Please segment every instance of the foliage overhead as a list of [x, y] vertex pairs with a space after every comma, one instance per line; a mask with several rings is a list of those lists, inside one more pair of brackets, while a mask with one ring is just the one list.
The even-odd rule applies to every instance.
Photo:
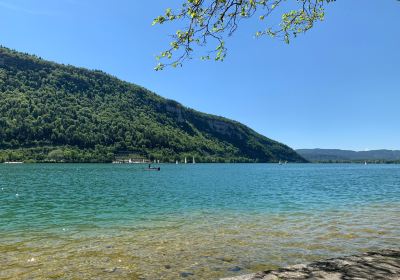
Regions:
[[[224, 38], [233, 34], [237, 29], [241, 20], [257, 16], [260, 21], [261, 28], [255, 32], [256, 37], [267, 35], [283, 39], [286, 43], [290, 43], [290, 39], [304, 33], [313, 27], [316, 22], [324, 20], [324, 6], [328, 3], [336, 1], [334, 0], [185, 0], [180, 9], [174, 10], [170, 8], [166, 9], [165, 14], [161, 15], [154, 19], [153, 25], [182, 20], [186, 27], [181, 30], [177, 30], [168, 49], [164, 51], [157, 57], [160, 61], [154, 70], [161, 70], [166, 66], [181, 66], [184, 61], [190, 58], [196, 46], [203, 46], [207, 44], [210, 39], [217, 42], [215, 50], [210, 52], [206, 55], [200, 58], [209, 60], [212, 56], [216, 61], [221, 61], [225, 58], [227, 51]], [[282, 14], [278, 24], [273, 24], [273, 16], [277, 13]]]
[[60, 161], [81, 162], [96, 161], [101, 162], [110, 161], [117, 155], [135, 154], [139, 157], [170, 162], [195, 157], [197, 162], [272, 162], [282, 160], [301, 162], [305, 160], [287, 146], [262, 136], [244, 125], [224, 118], [206, 114], [187, 108], [174, 101], [165, 99], [139, 86], [122, 81], [100, 71], [94, 71], [48, 62], [33, 56], [0, 47], [0, 161], [27, 159], [39, 161]]

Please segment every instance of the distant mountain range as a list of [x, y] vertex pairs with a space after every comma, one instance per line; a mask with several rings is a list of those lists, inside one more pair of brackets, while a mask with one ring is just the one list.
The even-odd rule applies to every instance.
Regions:
[[400, 161], [400, 150], [384, 150], [356, 151], [349, 150], [331, 149], [298, 149], [297, 152], [303, 157], [309, 161], [314, 162], [348, 162], [369, 161], [373, 162], [376, 161], [381, 162], [385, 162]]
[[140, 86], [120, 80], [103, 72], [90, 70], [49, 62], [35, 56], [11, 50], [0, 46], [0, 161], [14, 161], [109, 162], [121, 155], [165, 162], [173, 162], [195, 157], [197, 162], [277, 162], [281, 160], [292, 162], [306, 162], [294, 150], [283, 144], [268, 138], [240, 123], [223, 117], [202, 113], [186, 107], [175, 101], [166, 99]]

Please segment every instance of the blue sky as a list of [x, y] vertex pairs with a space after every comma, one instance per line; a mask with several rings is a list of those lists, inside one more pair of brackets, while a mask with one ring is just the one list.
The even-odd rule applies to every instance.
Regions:
[[[393, 0], [365, 1], [357, 0], [343, 0], [329, 5], [325, 20], [308, 33], [299, 37], [289, 45], [269, 38], [255, 39], [253, 33], [259, 29], [258, 21], [243, 22], [238, 31], [228, 42], [229, 53], [225, 62], [203, 62], [196, 58], [186, 63], [182, 69], [168, 69], [159, 73], [152, 70], [156, 63], [155, 56], [169, 44], [168, 34], [173, 33], [173, 26], [151, 26], [152, 19], [162, 13], [168, 5], [167, 1], [157, 0], [140, 1], [122, 0], [109, 1], [99, 0], [0, 0], [0, 44], [21, 51], [35, 54], [49, 60], [94, 69], [100, 69], [123, 79], [143, 86], [165, 97], [176, 100], [189, 107], [209, 113], [220, 115], [240, 121], [267, 136], [296, 148], [336, 148], [362, 150], [379, 148], [400, 149], [400, 27], [399, 22], [400, 2]], [[180, 1], [170, 1], [177, 8]]]

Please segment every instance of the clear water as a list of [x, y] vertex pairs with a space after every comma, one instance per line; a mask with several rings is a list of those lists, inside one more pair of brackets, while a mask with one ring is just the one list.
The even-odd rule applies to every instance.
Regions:
[[312, 164], [215, 164], [161, 165], [161, 172], [146, 172], [143, 165], [36, 164], [28, 165], [10, 165], [2, 164], [0, 170], [0, 279], [217, 279], [281, 266], [377, 249], [398, 247], [400, 243], [400, 165]]

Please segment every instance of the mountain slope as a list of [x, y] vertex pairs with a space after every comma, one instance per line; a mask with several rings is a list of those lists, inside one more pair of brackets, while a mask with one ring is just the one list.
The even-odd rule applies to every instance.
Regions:
[[198, 112], [185, 107], [174, 101], [165, 99], [139, 86], [122, 81], [100, 71], [93, 71], [49, 62], [33, 56], [0, 47], [0, 151], [0, 160], [32, 159], [40, 161], [52, 158], [67, 161], [110, 161], [115, 155], [132, 154], [146, 158], [170, 161], [181, 160], [184, 156], [195, 157], [197, 161], [258, 162], [275, 162], [281, 160], [287, 160], [291, 162], [301, 162], [305, 160], [289, 147], [260, 135], [243, 124], [224, 118]]
[[300, 149], [295, 150], [306, 159], [310, 161], [317, 161], [321, 162], [328, 161], [396, 161], [400, 160], [400, 151], [390, 150], [381, 150], [361, 151], [357, 151], [334, 149]]

